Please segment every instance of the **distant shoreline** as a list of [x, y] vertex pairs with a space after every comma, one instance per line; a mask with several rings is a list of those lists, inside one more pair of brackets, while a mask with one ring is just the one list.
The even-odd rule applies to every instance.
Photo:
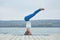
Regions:
[[[31, 26], [34, 27], [60, 27], [60, 20], [32, 20], [31, 22]], [[0, 21], [0, 27], [25, 27], [26, 26], [26, 22], [22, 20], [15, 20], [13, 21]]]

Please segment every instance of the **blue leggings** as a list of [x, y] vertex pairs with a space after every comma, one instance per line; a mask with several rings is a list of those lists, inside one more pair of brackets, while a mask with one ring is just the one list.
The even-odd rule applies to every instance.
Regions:
[[25, 16], [24, 20], [27, 21], [28, 21], [33, 17], [40, 11], [42, 10], [39, 9], [37, 10], [33, 13], [29, 15]]

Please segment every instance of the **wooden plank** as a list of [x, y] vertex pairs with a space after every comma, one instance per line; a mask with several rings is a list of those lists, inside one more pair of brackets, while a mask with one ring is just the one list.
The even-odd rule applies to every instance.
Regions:
[[8, 35], [0, 35], [0, 40], [60, 40], [60, 35], [56, 35], [44, 36], [24, 36], [26, 35], [22, 36], [18, 36]]

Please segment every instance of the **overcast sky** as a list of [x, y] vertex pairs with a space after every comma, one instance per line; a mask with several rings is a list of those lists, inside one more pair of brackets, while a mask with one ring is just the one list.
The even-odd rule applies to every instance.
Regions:
[[36, 16], [31, 19], [31, 20], [35, 20], [48, 19], [60, 19], [60, 0], [0, 0], [0, 20], [24, 20], [24, 17], [29, 14], [33, 13], [36, 9], [43, 8], [45, 8], [45, 11], [43, 11], [39, 12]]

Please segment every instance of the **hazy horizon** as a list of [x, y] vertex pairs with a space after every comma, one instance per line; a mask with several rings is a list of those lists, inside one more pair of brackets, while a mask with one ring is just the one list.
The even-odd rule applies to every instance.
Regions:
[[[60, 20], [31, 20], [33, 21], [29, 21], [31, 22], [31, 26], [34, 27], [60, 27]], [[14, 20], [12, 21], [0, 21], [0, 28], [3, 27], [26, 27], [26, 22], [23, 20]], [[36, 25], [36, 23], [37, 23], [37, 24]]]

